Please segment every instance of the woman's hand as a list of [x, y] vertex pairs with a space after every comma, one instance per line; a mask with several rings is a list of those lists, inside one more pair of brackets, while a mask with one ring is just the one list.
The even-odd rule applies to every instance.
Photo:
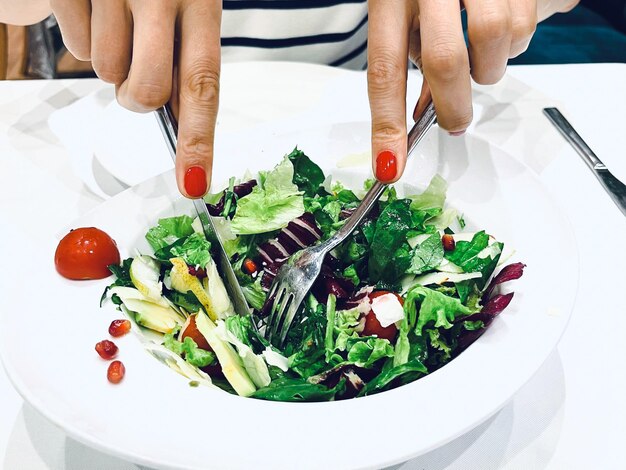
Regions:
[[149, 112], [171, 101], [178, 115], [179, 127], [176, 173], [178, 186], [183, 195], [196, 198], [203, 196], [209, 187], [213, 155], [213, 144], [219, 93], [221, 0], [51, 0], [51, 5], [58, 22], [68, 50], [80, 60], [91, 60], [95, 72], [104, 81], [115, 84], [117, 99], [126, 108], [140, 112]]
[[421, 67], [425, 78], [419, 99], [413, 113], [414, 120], [432, 99], [436, 108], [438, 125], [453, 135], [461, 135], [472, 121], [471, 78], [479, 84], [493, 84], [500, 80], [505, 72], [507, 61], [525, 51], [535, 30], [537, 22], [556, 12], [569, 10], [577, 4], [577, 0], [464, 0], [463, 4], [467, 12], [469, 48], [465, 44], [458, 0], [369, 0], [368, 87], [372, 118], [372, 150], [374, 171], [377, 178], [385, 182], [395, 182], [404, 172], [407, 151], [406, 102], [407, 63], [409, 58]]

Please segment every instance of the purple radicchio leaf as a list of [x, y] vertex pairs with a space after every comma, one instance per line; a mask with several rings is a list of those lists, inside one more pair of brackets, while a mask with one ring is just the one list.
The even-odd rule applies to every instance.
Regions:
[[520, 262], [505, 266], [495, 277], [494, 277], [485, 291], [482, 299], [484, 304], [490, 299], [493, 289], [500, 284], [513, 280], [519, 279], [523, 275], [523, 271], [526, 265]]
[[[253, 188], [257, 185], [257, 181], [253, 179], [246, 182], [240, 184], [233, 187], [233, 193], [239, 198], [246, 196], [251, 193]], [[212, 216], [221, 216], [225, 206], [225, 200], [228, 189], [223, 191], [221, 199], [219, 200], [217, 204], [207, 204], [208, 213]]]

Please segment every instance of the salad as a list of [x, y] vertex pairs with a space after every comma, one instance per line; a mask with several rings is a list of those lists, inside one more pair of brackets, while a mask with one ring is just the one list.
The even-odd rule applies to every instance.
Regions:
[[162, 219], [144, 235], [153, 252], [142, 253], [109, 267], [117, 279], [103, 293], [142, 329], [154, 333], [146, 343], [148, 351], [191, 380], [190, 385], [207, 385], [243, 396], [280, 401], [330, 401], [374, 394], [417, 380], [445, 365], [470, 345], [510, 303], [514, 293], [500, 294], [496, 286], [522, 276], [524, 265], [516, 262], [500, 269], [507, 257], [502, 243], [484, 231], [467, 231], [463, 217], [451, 208], [445, 208], [446, 182], [436, 175], [423, 193], [400, 198], [390, 186], [367, 218], [344, 243], [327, 256], [320, 276], [310, 291], [280, 350], [266, 341], [262, 335], [269, 304], [267, 293], [277, 272], [294, 252], [330, 237], [352, 213], [373, 181], [366, 181], [362, 191], [349, 189], [327, 177], [319, 166], [297, 148], [271, 170], [237, 180], [231, 177], [227, 189], [204, 198], [253, 314], [244, 316], [236, 315], [198, 220], [186, 215]]

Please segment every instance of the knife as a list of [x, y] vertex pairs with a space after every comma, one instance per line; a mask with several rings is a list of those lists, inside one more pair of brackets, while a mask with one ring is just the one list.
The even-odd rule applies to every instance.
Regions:
[[557, 108], [544, 108], [543, 112], [557, 129], [582, 158], [589, 168], [594, 174], [621, 212], [626, 216], [626, 185], [614, 176], [596, 154], [592, 150]]
[[[211, 244], [216, 255], [215, 260], [218, 270], [225, 281], [225, 286], [232, 302], [236, 313], [240, 315], [245, 315], [251, 312], [240, 285], [214, 225], [213, 221], [208, 211], [204, 200], [201, 198], [192, 200], [202, 226], [205, 235], [207, 239]], [[166, 141], [173, 160], [175, 161], [177, 141], [178, 125], [169, 105], [165, 105], [155, 111], [160, 128]]]

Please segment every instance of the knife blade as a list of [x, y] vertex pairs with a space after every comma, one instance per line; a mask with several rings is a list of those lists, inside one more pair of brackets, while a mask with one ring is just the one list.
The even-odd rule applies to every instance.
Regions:
[[[207, 239], [211, 244], [215, 254], [214, 259], [216, 263], [218, 271], [224, 280], [226, 289], [229, 295], [236, 313], [240, 315], [245, 315], [251, 312], [240, 285], [217, 232], [214, 224], [203, 199], [194, 199], [193, 204], [197, 213], [205, 235]], [[166, 141], [173, 160], [175, 161], [178, 129], [176, 118], [167, 104], [155, 111], [160, 128]]]
[[582, 158], [589, 168], [594, 174], [621, 212], [626, 216], [626, 185], [619, 180], [610, 172], [606, 166], [581, 137], [569, 122], [557, 108], [544, 108], [543, 112], [566, 140]]

